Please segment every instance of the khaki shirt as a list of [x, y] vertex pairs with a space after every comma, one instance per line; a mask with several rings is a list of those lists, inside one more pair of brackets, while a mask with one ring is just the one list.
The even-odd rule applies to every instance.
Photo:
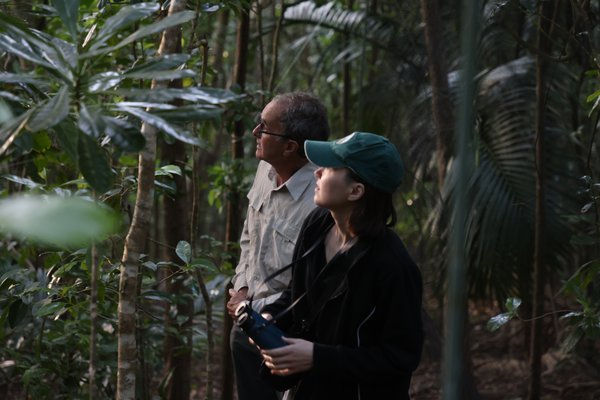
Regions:
[[247, 196], [249, 201], [247, 215], [240, 240], [241, 254], [232, 282], [235, 291], [248, 286], [248, 295], [253, 297], [253, 308], [258, 311], [265, 305], [271, 303], [277, 299], [282, 291], [286, 289], [291, 278], [291, 269], [279, 275], [266, 283], [263, 282], [270, 274], [291, 263], [294, 249], [301, 228], [305, 218], [315, 208], [314, 199], [315, 180], [314, 176], [315, 166], [307, 163], [282, 185], [277, 186], [276, 173], [272, 166], [260, 160], [253, 184]]

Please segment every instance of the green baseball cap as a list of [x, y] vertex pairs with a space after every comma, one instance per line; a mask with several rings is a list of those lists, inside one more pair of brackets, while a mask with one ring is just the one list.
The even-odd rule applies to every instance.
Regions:
[[364, 181], [377, 189], [387, 193], [393, 193], [401, 183], [404, 168], [399, 154], [396, 148], [388, 139], [376, 134], [364, 132], [355, 132], [336, 141], [315, 141], [309, 140], [305, 141], [305, 152], [310, 162], [321, 167], [339, 168], [346, 167], [350, 169]]

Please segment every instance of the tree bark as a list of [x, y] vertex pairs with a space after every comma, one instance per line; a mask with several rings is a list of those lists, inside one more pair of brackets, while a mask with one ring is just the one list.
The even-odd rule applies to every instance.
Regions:
[[443, 24], [439, 12], [440, 6], [438, 0], [421, 0], [421, 13], [425, 25], [424, 32], [428, 58], [428, 65], [429, 75], [432, 92], [432, 112], [436, 130], [436, 156], [438, 176], [438, 186], [441, 190], [445, 181], [446, 169], [452, 150], [452, 137], [454, 125], [453, 106], [451, 101], [447, 76], [448, 72], [443, 53], [442, 32], [441, 28]]
[[[136, 373], [138, 368], [136, 332], [137, 308], [136, 297], [138, 284], [139, 261], [140, 255], [144, 252], [152, 213], [154, 193], [154, 177], [156, 154], [156, 140], [158, 129], [144, 122], [141, 129], [146, 141], [144, 149], [139, 153], [138, 168], [138, 185], [132, 221], [126, 237], [120, 268], [118, 319], [119, 326], [118, 341], [117, 389], [116, 396], [118, 400], [132, 400], [136, 398]], [[179, 28], [172, 28], [164, 31], [157, 55], [172, 53], [177, 43]], [[172, 0], [169, 9], [170, 15], [185, 8], [185, 1], [177, 0]], [[152, 81], [152, 90], [159, 90], [167, 86], [162, 82]]]
[[[249, 9], [246, 8], [241, 12], [236, 41], [236, 62], [234, 70], [233, 80], [239, 87], [241, 92], [245, 91], [249, 36]], [[222, 400], [231, 400], [233, 397], [233, 369], [229, 339], [232, 326], [232, 320], [227, 313], [224, 313], [224, 321], [222, 361], [223, 369], [222, 392]], [[230, 199], [227, 204], [226, 245], [228, 248], [230, 242], [238, 241], [241, 233], [242, 216], [240, 200], [241, 196], [239, 191], [236, 190], [230, 194]], [[243, 137], [245, 129], [244, 124], [242, 120], [237, 120], [235, 124], [231, 147], [233, 162], [235, 163], [243, 159], [244, 155], [243, 148]], [[229, 301], [228, 291], [226, 291], [225, 300], [225, 304]]]
[[[171, 266], [169, 271], [168, 288], [169, 293], [177, 300], [176, 306], [177, 312], [175, 318], [168, 317], [171, 313], [167, 312], [166, 325], [172, 329], [176, 330], [178, 334], [168, 334], [165, 339], [165, 373], [172, 375], [166, 391], [168, 400], [188, 400], [190, 395], [190, 389], [192, 338], [193, 299], [190, 286], [185, 284], [186, 275], [178, 266]], [[182, 177], [175, 175], [176, 194], [172, 197], [164, 196], [164, 214], [165, 238], [167, 246], [165, 259], [174, 263], [180, 263], [181, 261], [174, 250], [181, 239], [189, 242], [189, 206], [186, 185], [185, 173]], [[177, 141], [172, 144], [163, 144], [162, 149], [163, 159], [165, 163], [179, 166], [184, 172], [186, 164], [186, 149], [184, 143]], [[177, 322], [177, 318], [182, 316], [187, 318], [180, 326]], [[181, 87], [181, 82], [177, 85], [171, 85], [171, 87]]]
[[546, 227], [545, 208], [545, 114], [547, 94], [549, 87], [546, 78], [547, 61], [544, 55], [551, 52], [551, 32], [553, 21], [552, 15], [553, 3], [541, 1], [539, 5], [538, 42], [538, 52], [536, 62], [536, 119], [535, 123], [536, 135], [536, 185], [534, 259], [533, 286], [533, 313], [532, 317], [529, 368], [530, 377], [528, 395], [528, 400], [539, 400], [541, 393], [541, 368], [543, 315], [544, 311], [544, 290], [545, 282], [544, 278], [545, 260], [545, 231]]

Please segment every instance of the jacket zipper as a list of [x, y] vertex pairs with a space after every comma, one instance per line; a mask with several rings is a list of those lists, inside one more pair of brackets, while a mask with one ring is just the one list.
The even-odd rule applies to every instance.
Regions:
[[[356, 335], [357, 337], [357, 345], [360, 349], [360, 330], [365, 323], [372, 317], [377, 307], [373, 307], [371, 311], [363, 321], [358, 326]], [[357, 385], [358, 395], [358, 400], [360, 400], [361, 396], [360, 383]]]

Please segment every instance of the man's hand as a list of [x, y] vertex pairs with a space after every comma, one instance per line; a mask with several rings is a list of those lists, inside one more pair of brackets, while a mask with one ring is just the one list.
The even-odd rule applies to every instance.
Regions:
[[261, 351], [266, 366], [271, 369], [271, 374], [285, 376], [309, 370], [313, 365], [313, 357], [314, 343], [301, 339], [296, 339], [283, 337], [283, 340], [289, 344], [286, 346], [274, 349]]
[[229, 314], [234, 320], [236, 319], [235, 312], [236, 308], [238, 307], [239, 303], [247, 299], [247, 295], [248, 289], [247, 287], [242, 287], [237, 293], [234, 289], [229, 289], [229, 293], [231, 297], [227, 304], [227, 310]]

